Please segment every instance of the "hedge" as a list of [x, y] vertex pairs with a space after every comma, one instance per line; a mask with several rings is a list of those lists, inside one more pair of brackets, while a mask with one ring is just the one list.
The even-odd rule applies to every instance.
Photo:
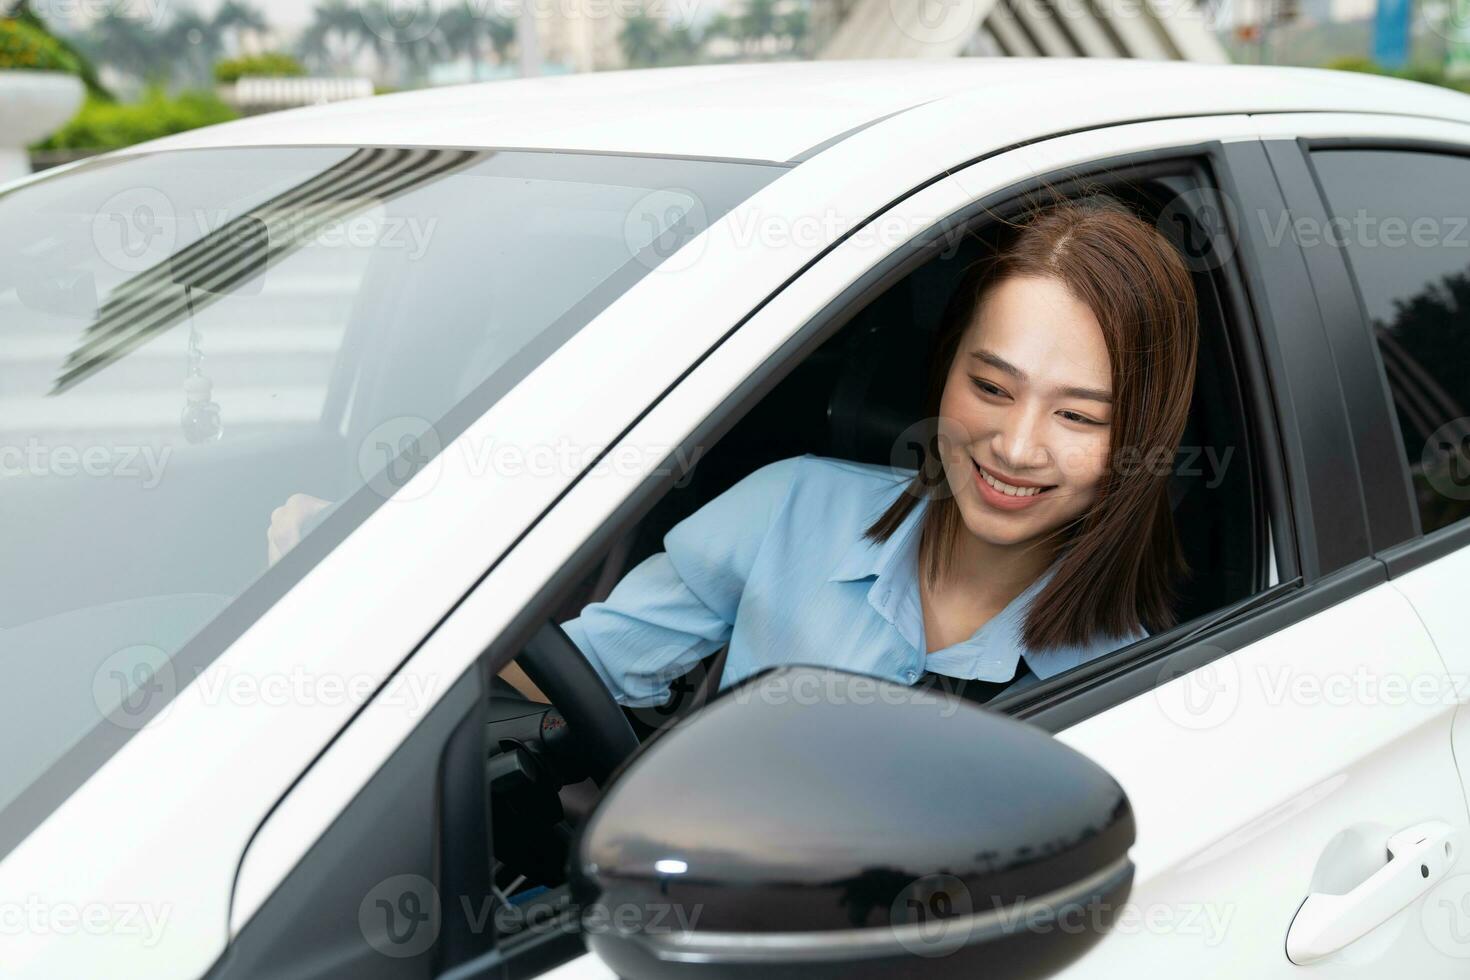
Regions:
[[76, 116], [45, 140], [31, 147], [37, 150], [110, 150], [180, 132], [237, 118], [235, 111], [210, 92], [185, 92], [170, 98], [161, 88], [148, 89], [140, 101], [132, 103], [116, 103], [89, 98]]

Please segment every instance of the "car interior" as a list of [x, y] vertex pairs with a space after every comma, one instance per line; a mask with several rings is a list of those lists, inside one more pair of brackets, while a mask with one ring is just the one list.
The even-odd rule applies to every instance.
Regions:
[[[823, 343], [770, 388], [639, 521], [620, 532], [548, 618], [556, 624], [577, 616], [587, 603], [603, 599], [625, 573], [661, 547], [668, 529], [762, 464], [804, 453], [889, 465], [911, 465], [893, 456], [902, 432], [921, 418], [929, 350], [946, 304], [965, 268], [993, 243], [1001, 225], [993, 222], [969, 228], [958, 246], [924, 262], [855, 312]], [[1178, 623], [1187, 624], [1257, 593], [1267, 585], [1266, 529], [1244, 398], [1228, 325], [1250, 321], [1229, 308], [1229, 295], [1220, 280], [1229, 262], [1193, 262], [1200, 317], [1201, 345], [1191, 414], [1171, 479], [1170, 498], [1191, 576], [1180, 588]], [[566, 844], [599, 795], [591, 779], [561, 785], [555, 802], [543, 793], [539, 803], [529, 804], [518, 788], [500, 792], [492, 771], [491, 784], [497, 855], [537, 855], [498, 865], [497, 881], [505, 893], [560, 884]], [[1159, 219], [1170, 202], [1197, 185], [1194, 173], [1166, 173], [1119, 178], [1101, 188], [1128, 203], [1186, 250], [1198, 229]], [[673, 698], [662, 708], [623, 709], [639, 740], [654, 738], [706, 702], [718, 689], [724, 648], [673, 683]], [[492, 708], [490, 747], [493, 771], [497, 749], [510, 750], [517, 742], [503, 712]], [[1199, 461], [1205, 447], [1220, 455], [1233, 448], [1231, 465], [1211, 469]], [[559, 814], [560, 831], [553, 842], [530, 824]], [[491, 702], [512, 703], [520, 697], [497, 677]], [[526, 713], [511, 706], [508, 716], [524, 718]]]
[[[968, 231], [958, 247], [921, 265], [860, 310], [813, 354], [802, 361], [718, 442], [701, 456], [683, 485], [669, 491], [639, 523], [627, 529], [556, 613], [557, 622], [575, 617], [587, 603], [604, 599], [626, 571], [661, 549], [665, 532], [750, 472], [767, 463], [804, 453], [895, 466], [894, 450], [903, 431], [920, 418], [929, 351], [946, 303], [965, 268], [991, 246], [1001, 226], [994, 223]], [[1199, 304], [1201, 340], [1192, 410], [1171, 480], [1170, 497], [1191, 577], [1181, 585], [1178, 620], [1185, 623], [1257, 592], [1264, 554], [1262, 519], [1255, 504], [1246, 415], [1231, 348], [1224, 291], [1209, 268], [1193, 272]], [[1187, 176], [1121, 181], [1105, 189], [1154, 220], [1186, 188]], [[674, 685], [675, 695], [665, 710], [679, 715], [701, 701], [718, 682], [723, 649]], [[1220, 455], [1233, 448], [1233, 463], [1219, 476], [1203, 463], [1205, 447]], [[1156, 221], [1158, 227], [1185, 248], [1177, 224]], [[641, 735], [647, 735], [647, 710], [631, 715]]]

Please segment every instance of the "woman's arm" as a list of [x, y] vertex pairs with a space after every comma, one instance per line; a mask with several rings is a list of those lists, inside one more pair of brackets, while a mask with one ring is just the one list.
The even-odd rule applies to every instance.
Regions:
[[643, 560], [618, 583], [604, 601], [588, 604], [578, 617], [561, 624], [621, 705], [654, 706], [667, 701], [670, 683], [730, 641], [741, 597], [761, 548], [786, 501], [800, 456], [763, 465], [673, 527], [663, 538], [665, 550]]
[[[560, 624], [621, 704], [632, 706], [658, 705], [667, 700], [670, 683], [730, 640], [743, 591], [765, 538], [786, 501], [801, 457], [793, 457], [761, 466], [670, 529], [663, 539], [665, 550], [647, 557], [620, 580], [605, 600], [588, 604], [577, 617]], [[272, 563], [297, 543], [330, 505], [316, 498], [297, 493], [273, 513], [267, 542]], [[549, 700], [513, 661], [498, 674], [525, 696], [543, 702]]]

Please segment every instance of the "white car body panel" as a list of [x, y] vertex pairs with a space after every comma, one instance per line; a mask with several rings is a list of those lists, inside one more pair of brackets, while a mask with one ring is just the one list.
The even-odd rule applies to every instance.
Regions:
[[[1408, 601], [1386, 583], [1076, 725], [1057, 736], [1107, 769], [1128, 792], [1139, 834], [1131, 853], [1137, 869], [1131, 896], [1133, 918], [1056, 976], [1093, 978], [1124, 975], [1145, 961], [1151, 968], [1185, 970], [1197, 977], [1290, 977], [1303, 970], [1284, 955], [1286, 934], [1312, 883], [1314, 870], [1333, 837], [1348, 830], [1362, 833], [1361, 853], [1332, 861], [1334, 871], [1357, 884], [1379, 865], [1389, 835], [1427, 819], [1443, 819], [1465, 833], [1470, 824], [1450, 745], [1454, 700], [1417, 700], [1408, 689], [1415, 683], [1442, 694], [1448, 690], [1448, 673]], [[1424, 978], [1463, 976], [1465, 962], [1432, 941], [1422, 920], [1435, 912], [1426, 894], [1355, 943], [1309, 967], [1323, 978], [1379, 978], [1391, 973]]]
[[[571, 469], [500, 479], [474, 452], [496, 433], [515, 432], [521, 445], [607, 445], [691, 364], [842, 232], [943, 171], [1018, 142], [1140, 117], [1289, 110], [1387, 112], [1411, 105], [1422, 115], [1470, 121], [1470, 98], [1389, 80], [1315, 71], [1127, 62], [1030, 63], [1008, 58], [1004, 64], [874, 62], [684, 69], [501, 83], [264, 116], [125, 150], [287, 144], [494, 145], [785, 159], [888, 113], [916, 106], [855, 133], [772, 182], [620, 298], [487, 413], [224, 652], [204, 675], [117, 753], [0, 864], [0, 890], [83, 906], [146, 902], [170, 911], [168, 927], [153, 946], [125, 933], [0, 936], [0, 961], [16, 976], [194, 977], [202, 974], [313, 838], [320, 808], [341, 805], [418, 717], [374, 702], [314, 767], [313, 760], [351, 718], [357, 704], [244, 705], [209, 699], [204, 688], [229, 678], [285, 675], [308, 657], [317, 674], [382, 680], [578, 474]], [[471, 598], [422, 649], [398, 680], [428, 679], [438, 695], [580, 539], [638, 479], [614, 474], [582, 481], [495, 572], [495, 600]], [[629, 438], [638, 446], [682, 431], [793, 330], [802, 308], [814, 309], [874, 258], [870, 252], [822, 278], [804, 276], [734, 335], [701, 376], [713, 387], [701, 397], [677, 393], [648, 415]], [[936, 183], [909, 206], [941, 214], [963, 200], [1043, 168], [1134, 148], [1118, 131], [1097, 131], [1007, 154]], [[1156, 130], [1168, 142], [1253, 135], [1260, 123], [1229, 115]], [[1378, 717], [1383, 727], [1361, 737], [1418, 737], [1433, 720]], [[811, 236], [749, 237], [764, 219], [788, 228], [831, 229]], [[1185, 853], [1195, 828], [1179, 828], [1149, 853]], [[415, 506], [430, 488], [434, 506]]]
[[[965, 58], [769, 63], [603, 72], [532, 80], [513, 80], [392, 95], [268, 115], [176, 135], [135, 149], [276, 144], [531, 147], [787, 160], [862, 124], [936, 99], [941, 106], [951, 97], [983, 114], [950, 116], [951, 125], [969, 149], [990, 142], [986, 130], [992, 116], [1046, 105], [1047, 116], [1065, 106], [1069, 114], [1081, 112], [1085, 126], [1126, 119], [1270, 111], [1397, 112], [1434, 118], [1467, 119], [1465, 98], [1448, 90], [1357, 72], [1118, 58]], [[987, 125], [953, 127], [953, 119], [983, 119]]]
[[[1435, 643], [1445, 663], [1461, 705], [1455, 718], [1454, 747], [1464, 787], [1470, 788], [1470, 707], [1465, 706], [1470, 702], [1470, 618], [1466, 614], [1466, 583], [1470, 581], [1470, 551], [1461, 549], [1424, 565], [1391, 581], [1413, 605]], [[1458, 902], [1470, 892], [1470, 877], [1466, 877], [1463, 890], [1447, 893], [1451, 901]], [[1470, 960], [1470, 936], [1466, 936], [1463, 955]], [[1464, 907], [1470, 908], [1469, 900]]]

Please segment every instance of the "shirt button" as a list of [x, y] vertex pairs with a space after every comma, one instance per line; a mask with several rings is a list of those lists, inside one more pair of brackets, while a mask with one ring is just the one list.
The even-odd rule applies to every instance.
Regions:
[[906, 681], [911, 684], [917, 680], [918, 672], [912, 669], [906, 669], [903, 675]]

